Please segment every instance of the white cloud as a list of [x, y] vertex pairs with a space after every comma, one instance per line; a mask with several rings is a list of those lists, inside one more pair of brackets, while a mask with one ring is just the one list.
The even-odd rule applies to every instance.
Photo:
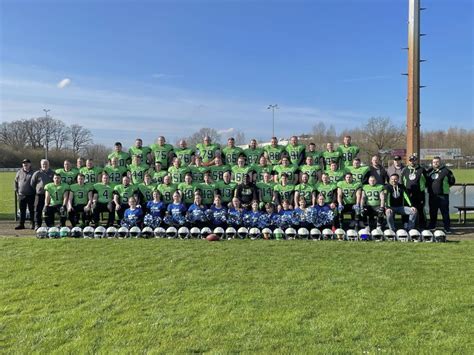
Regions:
[[57, 85], [58, 88], [62, 89], [70, 85], [71, 83], [71, 79], [67, 78], [65, 78], [61, 80]]
[[227, 129], [223, 129], [216, 131], [220, 134], [230, 134], [234, 132], [236, 130], [233, 128], [229, 128]]

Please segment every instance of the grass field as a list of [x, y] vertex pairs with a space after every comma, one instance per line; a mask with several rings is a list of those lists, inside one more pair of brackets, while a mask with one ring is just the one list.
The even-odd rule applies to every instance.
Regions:
[[435, 244], [246, 241], [219, 242], [167, 240], [48, 240], [0, 238], [0, 260], [2, 292], [0, 299], [0, 351], [4, 353], [133, 352], [281, 352], [288, 353], [345, 352], [474, 353], [473, 316], [474, 242]]

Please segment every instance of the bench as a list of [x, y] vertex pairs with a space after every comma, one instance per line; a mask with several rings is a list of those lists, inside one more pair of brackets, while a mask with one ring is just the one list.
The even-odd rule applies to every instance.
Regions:
[[465, 224], [466, 224], [466, 217], [467, 211], [474, 211], [474, 206], [454, 206], [454, 208], [458, 209], [459, 215], [459, 222], [460, 224], [462, 220], [461, 216], [463, 211], [463, 218], [464, 218], [462, 223]]

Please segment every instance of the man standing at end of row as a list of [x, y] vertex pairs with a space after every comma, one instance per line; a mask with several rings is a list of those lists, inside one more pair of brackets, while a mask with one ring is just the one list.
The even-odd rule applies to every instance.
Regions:
[[17, 230], [25, 229], [26, 210], [28, 207], [29, 214], [29, 218], [31, 222], [31, 228], [34, 229], [35, 228], [34, 219], [34, 213], [35, 191], [31, 184], [33, 173], [31, 166], [31, 161], [28, 159], [24, 159], [22, 162], [22, 167], [17, 173], [15, 179], [15, 192], [17, 193], [19, 201], [20, 218], [19, 223], [15, 228]]

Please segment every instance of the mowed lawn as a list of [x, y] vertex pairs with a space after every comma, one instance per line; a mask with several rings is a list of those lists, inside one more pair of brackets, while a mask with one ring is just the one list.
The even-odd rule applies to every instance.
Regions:
[[32, 238], [0, 238], [1, 295], [0, 300], [0, 351], [6, 353], [149, 352], [282, 352], [287, 353], [346, 352], [473, 353], [474, 285], [474, 242], [451, 242], [446, 244], [317, 242], [306, 241], [228, 241], [211, 243], [199, 240], [41, 240]]

